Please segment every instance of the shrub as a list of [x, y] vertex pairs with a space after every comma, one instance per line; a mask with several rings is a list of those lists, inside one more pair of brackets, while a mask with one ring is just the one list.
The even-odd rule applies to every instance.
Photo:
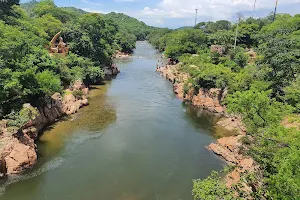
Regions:
[[81, 99], [83, 94], [84, 93], [80, 90], [76, 90], [72, 92], [73, 96], [77, 99]]

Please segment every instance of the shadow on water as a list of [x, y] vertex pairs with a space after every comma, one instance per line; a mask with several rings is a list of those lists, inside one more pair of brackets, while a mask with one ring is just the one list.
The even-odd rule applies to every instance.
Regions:
[[218, 125], [217, 124], [218, 121], [224, 117], [219, 114], [212, 113], [202, 108], [196, 107], [192, 105], [184, 103], [182, 103], [186, 111], [185, 110], [186, 117], [191, 123], [199, 132], [205, 133], [212, 136], [217, 139], [221, 138], [222, 137], [230, 136], [234, 133]]

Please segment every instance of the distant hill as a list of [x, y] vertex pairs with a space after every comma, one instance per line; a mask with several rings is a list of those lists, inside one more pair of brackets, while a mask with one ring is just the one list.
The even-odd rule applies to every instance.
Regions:
[[87, 14], [88, 12], [78, 8], [72, 7], [63, 7], [61, 8], [71, 13], [78, 14], [78, 15]]
[[[110, 20], [120, 28], [122, 32], [124, 32], [135, 35], [138, 41], [139, 40], [145, 40], [147, 36], [154, 28], [147, 25], [143, 22], [122, 13], [118, 13], [113, 12], [106, 14], [102, 14], [105, 20]], [[76, 16], [84, 14], [85, 14], [89, 13], [85, 11], [84, 10], [73, 7], [60, 7], [61, 11], [60, 15], [67, 15], [72, 14], [70, 15]], [[34, 0], [31, 1], [26, 3], [22, 3], [21, 6], [30, 16], [33, 16], [33, 10], [38, 1]]]
[[191, 26], [183, 26], [185, 27], [181, 27], [174, 30], [181, 30], [194, 28]]
[[138, 40], [145, 40], [147, 35], [149, 34], [153, 27], [151, 27], [145, 24], [145, 23], [134, 18], [122, 13], [118, 13], [112, 12], [111, 13], [103, 15], [106, 20], [111, 20], [116, 24], [122, 29], [127, 32], [133, 34], [137, 37]]
[[[21, 3], [20, 5], [31, 17], [33, 14], [33, 9], [35, 6], [35, 5], [39, 3], [37, 0], [34, 0], [30, 1], [26, 3]], [[73, 15], [79, 15], [86, 14], [89, 12], [84, 11], [84, 10], [73, 7], [61, 7], [61, 9]]]

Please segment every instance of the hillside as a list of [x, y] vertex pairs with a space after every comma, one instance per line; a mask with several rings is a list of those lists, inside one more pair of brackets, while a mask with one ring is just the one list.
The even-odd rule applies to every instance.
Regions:
[[134, 34], [137, 38], [137, 40], [145, 40], [147, 35], [148, 35], [153, 27], [151, 27], [140, 21], [134, 18], [129, 16], [122, 13], [118, 13], [112, 12], [111, 13], [104, 15], [104, 18], [108, 20], [111, 20], [121, 28], [119, 29], [121, 29], [129, 33]]

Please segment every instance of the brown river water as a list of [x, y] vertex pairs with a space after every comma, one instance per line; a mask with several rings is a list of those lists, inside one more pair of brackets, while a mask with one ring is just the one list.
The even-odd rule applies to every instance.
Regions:
[[192, 200], [192, 180], [207, 177], [212, 170], [221, 170], [225, 163], [212, 153], [204, 148], [217, 138], [229, 133], [215, 125], [217, 117], [204, 111], [182, 103], [173, 93], [171, 84], [154, 71], [160, 56], [147, 42], [138, 42], [135, 52], [131, 59], [115, 61], [122, 73], [113, 80], [104, 85], [92, 87], [89, 105], [70, 118], [65, 118], [45, 131], [37, 143], [39, 159], [38, 164], [32, 169], [19, 176], [9, 178], [4, 184], [0, 185], [1, 193], [0, 199], [9, 200], [100, 200]]

